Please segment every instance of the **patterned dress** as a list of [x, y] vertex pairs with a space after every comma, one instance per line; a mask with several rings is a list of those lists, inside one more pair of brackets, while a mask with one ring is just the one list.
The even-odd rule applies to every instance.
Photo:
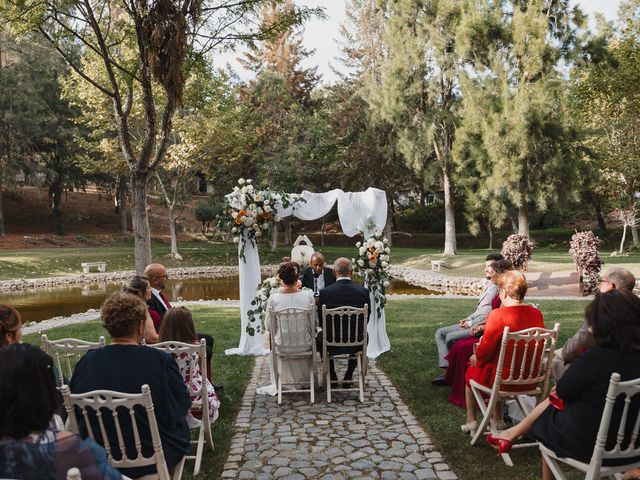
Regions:
[[[178, 367], [183, 378], [184, 382], [188, 389], [192, 402], [201, 402], [200, 394], [203, 379], [200, 367], [200, 362], [197, 353], [192, 353], [190, 362], [188, 353], [181, 353], [177, 358]], [[219, 414], [220, 402], [215, 391], [213, 386], [209, 380], [205, 378], [206, 384], [209, 413], [209, 418], [212, 423], [218, 418]], [[193, 370], [190, 366], [194, 366]]]

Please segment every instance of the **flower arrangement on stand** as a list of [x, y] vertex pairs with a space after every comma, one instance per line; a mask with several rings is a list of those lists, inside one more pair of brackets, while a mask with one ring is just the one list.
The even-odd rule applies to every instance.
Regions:
[[601, 244], [600, 238], [591, 231], [584, 231], [582, 232], [576, 232], [571, 239], [569, 252], [573, 258], [576, 267], [581, 274], [581, 281], [584, 277], [583, 288], [583, 293], [586, 295], [597, 291], [599, 279], [599, 272], [601, 271], [603, 263], [599, 251]]
[[272, 223], [281, 220], [275, 213], [275, 203], [282, 203], [285, 208], [289, 205], [282, 193], [269, 190], [257, 190], [254, 186], [251, 179], [240, 178], [232, 194], [228, 197], [230, 218], [227, 223], [231, 225], [234, 243], [240, 243], [239, 257], [245, 261], [244, 252], [246, 241], [255, 246], [256, 240], [269, 234]]
[[264, 324], [267, 301], [273, 290], [279, 287], [278, 277], [274, 276], [264, 279], [256, 294], [255, 298], [251, 301], [251, 305], [255, 307], [247, 312], [249, 321], [246, 327], [247, 333], [252, 337], [256, 332], [260, 333], [264, 331]]
[[364, 277], [366, 287], [370, 290], [373, 295], [376, 305], [377, 314], [380, 315], [387, 301], [386, 294], [386, 289], [390, 284], [390, 277], [389, 273], [390, 265], [390, 250], [388, 239], [383, 237], [382, 232], [376, 231], [371, 238], [361, 240], [363, 241], [355, 243], [358, 250], [358, 256], [352, 259], [355, 273], [359, 276]]
[[533, 244], [526, 235], [512, 234], [504, 241], [501, 253], [505, 259], [510, 261], [515, 269], [522, 271], [527, 271], [528, 262], [529, 262], [532, 256]]

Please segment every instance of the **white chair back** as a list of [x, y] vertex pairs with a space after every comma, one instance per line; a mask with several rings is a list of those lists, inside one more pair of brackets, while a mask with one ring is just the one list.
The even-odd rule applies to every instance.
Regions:
[[[100, 390], [79, 394], [71, 394], [67, 384], [62, 387], [65, 408], [69, 416], [70, 430], [74, 433], [80, 434], [79, 424], [76, 407], [79, 411], [89, 437], [105, 448], [109, 462], [116, 468], [123, 469], [156, 465], [159, 480], [169, 480], [170, 478], [162, 447], [161, 440], [149, 386], [144, 384], [140, 393], [125, 393], [106, 390]], [[145, 412], [152, 448], [152, 455], [145, 456], [143, 445], [149, 446], [149, 440], [141, 438], [140, 432], [141, 428], [148, 429], [141, 421], [141, 411]], [[133, 444], [125, 441], [125, 433], [131, 433], [133, 437]]]
[[65, 384], [65, 376], [67, 381], [71, 378], [75, 366], [81, 357], [90, 349], [101, 348], [105, 346], [105, 336], [100, 336], [98, 342], [93, 342], [72, 338], [66, 338], [58, 340], [49, 340], [46, 334], [42, 334], [41, 339], [43, 351], [53, 357], [55, 366], [56, 381], [58, 388]]
[[270, 331], [273, 336], [273, 347], [277, 349], [283, 346], [290, 348], [296, 347], [299, 348], [310, 347], [314, 344], [315, 328], [314, 318], [311, 309], [291, 308], [287, 308], [277, 311], [273, 311], [270, 317]]

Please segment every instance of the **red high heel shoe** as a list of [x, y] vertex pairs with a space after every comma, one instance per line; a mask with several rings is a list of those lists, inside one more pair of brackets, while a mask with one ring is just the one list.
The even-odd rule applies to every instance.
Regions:
[[487, 441], [490, 445], [498, 447], [499, 454], [503, 454], [507, 453], [513, 448], [513, 444], [510, 440], [494, 437], [491, 433], [487, 437]]

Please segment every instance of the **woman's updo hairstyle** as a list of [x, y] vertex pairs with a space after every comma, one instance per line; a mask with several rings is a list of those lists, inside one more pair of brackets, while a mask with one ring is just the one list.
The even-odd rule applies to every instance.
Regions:
[[130, 278], [126, 285], [122, 287], [123, 292], [129, 293], [143, 297], [144, 297], [146, 292], [150, 285], [148, 277], [143, 275], [135, 275]]
[[298, 280], [298, 269], [296, 265], [292, 262], [285, 262], [280, 264], [277, 274], [281, 281], [286, 285], [290, 286], [295, 284]]
[[504, 290], [508, 297], [518, 301], [522, 301], [526, 294], [528, 287], [526, 278], [522, 272], [510, 270], [501, 275], [498, 280], [498, 284], [501, 290]]
[[7, 305], [0, 304], [0, 347], [8, 345], [7, 338], [7, 334], [10, 336], [15, 336], [15, 334], [21, 327], [21, 317], [17, 310]]

